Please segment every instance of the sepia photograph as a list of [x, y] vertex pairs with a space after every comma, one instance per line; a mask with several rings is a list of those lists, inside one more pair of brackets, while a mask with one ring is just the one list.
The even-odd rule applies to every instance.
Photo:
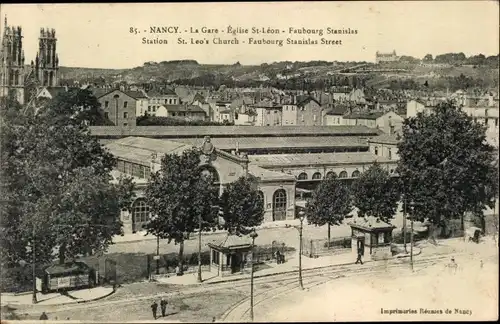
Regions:
[[499, 62], [499, 1], [322, 1], [0, 4], [0, 293], [2, 322], [137, 323], [444, 321], [497, 321], [499, 300]]

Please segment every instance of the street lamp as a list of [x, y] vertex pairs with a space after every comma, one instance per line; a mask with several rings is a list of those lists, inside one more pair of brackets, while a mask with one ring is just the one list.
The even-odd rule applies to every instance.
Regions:
[[[414, 237], [413, 238], [414, 234], [413, 226], [414, 222], [413, 217], [414, 212], [413, 211], [410, 215], [411, 228], [410, 239], [410, 263], [412, 272], [414, 270], [413, 257], [413, 249], [414, 241], [413, 243]], [[416, 202], [411, 202], [410, 205], [411, 207], [422, 205], [422, 203]]]
[[302, 242], [303, 236], [303, 222], [305, 218], [305, 212], [301, 210], [299, 213], [300, 226], [299, 233], [299, 283], [300, 287], [303, 291], [304, 287], [303, 286], [302, 273], [302, 246], [303, 240]]
[[157, 235], [157, 245], [156, 262], [156, 274], [159, 275], [159, 260], [160, 256], [159, 249], [159, 235]]
[[201, 213], [199, 213], [198, 222], [199, 220], [198, 247], [198, 276], [197, 281], [200, 283], [202, 283], [202, 279], [201, 262], [201, 253], [202, 243], [201, 245], [202, 237], [202, 218]]
[[251, 280], [250, 305], [250, 313], [251, 321], [255, 320], [254, 319], [254, 314], [253, 309], [254, 305], [253, 294], [253, 290], [254, 284], [253, 286], [254, 274], [254, 250], [255, 240], [258, 235], [255, 231], [255, 228], [250, 235], [252, 239], [252, 243], [251, 250], [252, 248], [251, 268]]

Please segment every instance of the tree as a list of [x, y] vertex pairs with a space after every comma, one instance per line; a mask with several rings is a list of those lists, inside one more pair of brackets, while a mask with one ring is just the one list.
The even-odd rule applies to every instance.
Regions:
[[145, 191], [146, 200], [153, 218], [144, 226], [149, 233], [179, 245], [179, 256], [178, 261], [179, 269], [182, 274], [183, 264], [184, 242], [186, 236], [200, 228], [201, 220], [201, 231], [212, 230], [216, 224], [216, 211], [213, 207], [217, 200], [217, 191], [209, 177], [202, 176], [202, 170], [200, 166], [200, 152], [194, 148], [178, 154], [166, 154], [161, 160], [161, 166], [159, 171], [152, 174]]
[[358, 216], [373, 216], [388, 223], [393, 218], [396, 212], [398, 203], [400, 196], [397, 183], [390, 175], [388, 171], [382, 168], [379, 163], [374, 163], [370, 168], [361, 174], [353, 183], [352, 190], [354, 205], [358, 210]]
[[341, 180], [335, 177], [323, 179], [313, 192], [311, 198], [306, 205], [308, 224], [314, 224], [318, 226], [328, 225], [328, 246], [330, 246], [330, 240], [331, 234], [330, 232], [331, 226], [340, 225], [345, 217], [352, 211], [352, 201], [348, 186]]
[[433, 61], [433, 57], [432, 54], [426, 54], [423, 59], [423, 61], [429, 63], [427, 62], [431, 62]]
[[461, 219], [463, 228], [463, 217], [465, 212], [476, 214], [483, 211], [486, 206], [492, 207], [494, 203], [494, 198], [498, 185], [494, 161], [495, 155], [495, 148], [486, 142], [486, 126], [475, 122], [460, 109], [451, 102], [447, 102], [437, 106], [431, 114], [420, 114], [404, 121], [403, 125], [402, 140], [398, 144], [398, 151], [400, 158], [397, 171], [401, 175], [408, 201], [418, 203], [410, 207], [409, 211], [416, 219], [422, 221], [427, 220], [432, 224], [431, 235], [436, 226], [446, 227], [446, 222], [452, 219]]
[[4, 231], [15, 234], [13, 244], [22, 247], [17, 254], [10, 256], [11, 264], [30, 257], [25, 249], [36, 240], [37, 262], [51, 261], [52, 251], [57, 248], [60, 262], [83, 253], [106, 249], [114, 235], [121, 233], [120, 210], [128, 205], [124, 198], [131, 198], [133, 187], [130, 181], [120, 179], [117, 184], [111, 182], [110, 171], [116, 162], [112, 155], [94, 138], [90, 135], [81, 101], [76, 100], [69, 104], [66, 96], [60, 95], [41, 108], [37, 113], [24, 116], [19, 109], [16, 113], [19, 120], [11, 119], [12, 109], [4, 108], [9, 113], [3, 120], [7, 126], [7, 133], [14, 141], [9, 145], [2, 145], [4, 157], [2, 166], [9, 170], [3, 183], [7, 198], [3, 211], [7, 221], [2, 224]]
[[257, 179], [251, 175], [247, 175], [242, 177], [226, 186], [221, 196], [220, 201], [223, 213], [223, 217], [225, 222], [224, 227], [230, 235], [237, 235], [239, 236], [248, 234], [253, 228], [262, 224], [264, 217], [264, 207], [263, 198], [259, 193], [257, 186]]

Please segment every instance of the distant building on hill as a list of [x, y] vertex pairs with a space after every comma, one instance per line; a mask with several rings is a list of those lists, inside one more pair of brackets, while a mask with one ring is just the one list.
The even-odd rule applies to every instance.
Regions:
[[377, 64], [389, 62], [394, 62], [399, 61], [399, 57], [396, 55], [396, 51], [394, 50], [393, 52], [389, 53], [380, 53], [378, 50], [376, 53], [376, 62]]

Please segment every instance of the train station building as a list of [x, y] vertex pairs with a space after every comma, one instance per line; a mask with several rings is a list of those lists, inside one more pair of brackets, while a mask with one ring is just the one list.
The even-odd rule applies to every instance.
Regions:
[[291, 220], [297, 217], [297, 206], [304, 206], [306, 197], [321, 180], [334, 174], [348, 182], [355, 179], [376, 161], [393, 174], [397, 161], [384, 154], [376, 154], [371, 146], [376, 145], [380, 132], [363, 126], [329, 127], [244, 127], [219, 126], [197, 127], [191, 126], [177, 130], [173, 127], [166, 127], [154, 133], [148, 127], [141, 132], [140, 127], [116, 133], [116, 130], [92, 129], [92, 134], [98, 137], [118, 160], [117, 167], [111, 172], [116, 179], [123, 173], [132, 176], [136, 184], [136, 199], [133, 203], [130, 213], [124, 210], [121, 215], [125, 233], [140, 231], [149, 218], [149, 209], [144, 198], [144, 189], [147, 184], [150, 173], [159, 170], [161, 157], [167, 154], [177, 154], [194, 147], [200, 148], [203, 153], [201, 157], [202, 168], [213, 176], [222, 193], [225, 186], [247, 173], [257, 177], [265, 209], [264, 222]]

